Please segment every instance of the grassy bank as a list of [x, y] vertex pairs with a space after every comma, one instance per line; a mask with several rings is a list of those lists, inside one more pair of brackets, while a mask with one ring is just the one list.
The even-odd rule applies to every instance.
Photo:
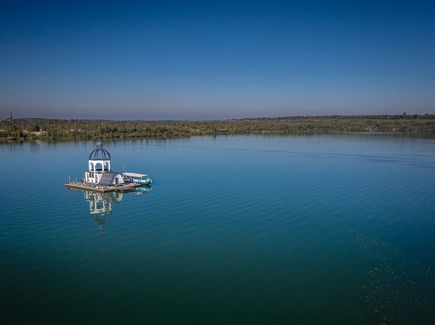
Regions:
[[26, 141], [39, 139], [44, 140], [72, 140], [105, 139], [156, 138], [165, 138], [186, 137], [204, 135], [234, 135], [249, 134], [282, 135], [323, 134], [360, 132], [378, 132], [418, 136], [435, 136], [435, 115], [350, 116], [289, 117], [204, 121], [117, 121], [95, 120], [66, 120], [44, 119], [24, 119], [4, 120], [0, 122], [0, 141]]

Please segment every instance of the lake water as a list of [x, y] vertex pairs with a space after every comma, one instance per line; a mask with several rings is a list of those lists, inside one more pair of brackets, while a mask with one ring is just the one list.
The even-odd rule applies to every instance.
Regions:
[[94, 146], [93, 142], [44, 144], [0, 145], [0, 203], [0, 281], [2, 319], [8, 322], [37, 323], [212, 323], [216, 324], [357, 323], [435, 323], [435, 140], [401, 138], [376, 135], [339, 135], [304, 137], [260, 137], [256, 136], [208, 137], [161, 141], [133, 141], [105, 143], [112, 156], [112, 170], [150, 173], [154, 180], [153, 190], [119, 195], [100, 195], [65, 189], [64, 183], [68, 176], [80, 178], [87, 165], [87, 156]]

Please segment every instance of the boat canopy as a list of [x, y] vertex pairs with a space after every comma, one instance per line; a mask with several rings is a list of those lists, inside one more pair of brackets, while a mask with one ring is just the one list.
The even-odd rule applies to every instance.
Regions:
[[127, 177], [138, 178], [145, 178], [149, 176], [145, 174], [134, 173], [126, 172], [125, 172], [124, 171], [123, 176]]

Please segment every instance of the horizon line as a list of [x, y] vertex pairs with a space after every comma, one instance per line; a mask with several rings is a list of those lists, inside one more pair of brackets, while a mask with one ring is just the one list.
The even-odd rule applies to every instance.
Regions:
[[10, 117], [2, 119], [0, 121], [38, 120], [47, 120], [70, 121], [99, 121], [122, 122], [173, 122], [188, 121], [192, 122], [211, 121], [224, 121], [247, 120], [269, 120], [290, 119], [313, 118], [391, 118], [406, 117], [410, 118], [421, 117], [435, 117], [435, 113], [431, 113], [417, 114], [419, 113], [409, 114], [405, 112], [399, 114], [336, 114], [314, 115], [290, 115], [271, 117], [264, 116], [262, 117], [245, 117], [233, 118], [211, 119], [149, 119], [151, 120], [143, 119], [110, 119], [88, 118], [62, 118], [40, 117], [20, 117], [16, 118]]

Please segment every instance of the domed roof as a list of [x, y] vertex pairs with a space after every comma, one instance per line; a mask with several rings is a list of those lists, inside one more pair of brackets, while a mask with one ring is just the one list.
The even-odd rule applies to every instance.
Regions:
[[100, 143], [96, 145], [96, 149], [95, 149], [91, 152], [89, 156], [89, 160], [111, 160], [111, 156], [109, 152], [103, 148], [102, 143], [101, 145]]

